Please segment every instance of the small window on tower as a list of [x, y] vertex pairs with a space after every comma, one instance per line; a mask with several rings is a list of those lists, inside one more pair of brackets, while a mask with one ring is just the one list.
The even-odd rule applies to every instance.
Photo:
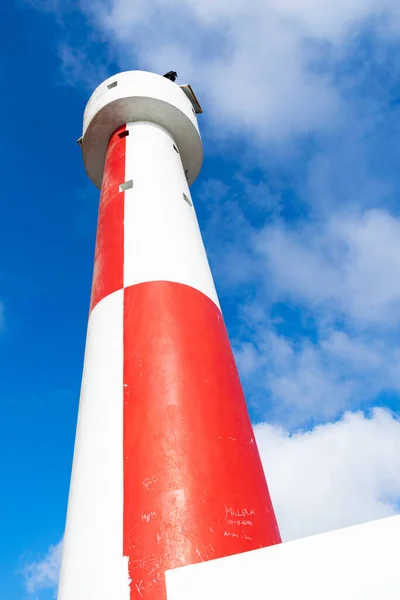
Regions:
[[133, 188], [133, 180], [129, 180], [125, 182], [121, 184], [120, 184], [119, 188], [120, 192], [126, 191], [127, 190]]
[[111, 89], [117, 86], [118, 84], [118, 82], [116, 81], [113, 82], [107, 85], [107, 88], [110, 89]]
[[129, 130], [126, 130], [121, 132], [117, 135], [121, 138], [123, 138], [129, 135]]
[[179, 155], [179, 151], [176, 145], [174, 144], [173, 143], [173, 147], [177, 154], [178, 153]]

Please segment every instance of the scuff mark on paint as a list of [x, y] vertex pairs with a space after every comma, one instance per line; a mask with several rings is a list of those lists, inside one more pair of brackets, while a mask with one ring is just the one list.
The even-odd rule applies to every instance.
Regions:
[[154, 475], [153, 477], [144, 479], [143, 482], [143, 486], [149, 491], [150, 491], [155, 488], [156, 482], [156, 478]]

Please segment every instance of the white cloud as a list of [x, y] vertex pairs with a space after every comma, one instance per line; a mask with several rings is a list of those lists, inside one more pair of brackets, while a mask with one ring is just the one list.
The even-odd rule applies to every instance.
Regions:
[[265, 263], [260, 264], [260, 269], [266, 268], [273, 280], [276, 297], [304, 302], [313, 307], [343, 318], [358, 328], [392, 326], [400, 319], [400, 264], [398, 258], [400, 251], [400, 220], [383, 210], [369, 210], [359, 214], [336, 214], [325, 222], [298, 224], [292, 229], [282, 226], [267, 227], [256, 239], [256, 249], [265, 259]]
[[400, 219], [385, 210], [374, 209], [332, 212], [325, 219], [293, 221], [286, 225], [272, 217], [274, 222], [257, 232], [243, 216], [244, 199], [237, 196], [237, 187], [231, 192], [212, 181], [205, 189], [211, 194], [203, 199], [212, 212], [207, 222], [206, 237], [213, 241], [211, 256], [214, 270], [229, 300], [240, 307], [239, 317], [230, 317], [236, 357], [249, 401], [256, 415], [293, 428], [336, 418], [346, 410], [373, 405], [383, 394], [391, 396], [393, 403], [400, 393], [400, 352], [398, 346], [400, 314]]
[[293, 430], [310, 423], [321, 423], [338, 417], [346, 410], [373, 405], [381, 394], [388, 394], [394, 398], [400, 394], [400, 352], [396, 337], [372, 336], [355, 332], [347, 333], [339, 329], [326, 329], [319, 332], [318, 339], [311, 340], [306, 334], [297, 336], [294, 329], [290, 338], [276, 333], [274, 324], [262, 321], [252, 332], [240, 336], [235, 344], [235, 355], [251, 406], [259, 417], [281, 423]]
[[266, 424], [260, 424], [255, 427], [256, 434], [282, 536], [285, 541], [348, 526], [391, 515], [399, 512], [400, 500], [400, 421], [395, 419], [387, 410], [375, 409], [369, 419], [360, 413], [348, 413], [338, 422], [317, 427], [311, 431], [290, 436], [286, 430]]
[[[214, 136], [229, 131], [248, 131], [258, 138], [281, 141], [293, 135], [330, 128], [345, 118], [346, 104], [339, 88], [334, 82], [335, 66], [354, 51], [353, 43], [366, 27], [376, 22], [375, 35], [397, 36], [399, 32], [399, 10], [395, 0], [341, 0], [333, 5], [329, 0], [284, 0], [202, 0], [198, 2], [181, 0], [77, 0], [78, 5], [100, 37], [110, 45], [112, 59], [117, 58], [122, 68], [140, 67], [162, 73], [172, 68], [194, 85], [204, 104]], [[60, 11], [60, 2], [46, 0], [43, 4], [47, 10], [54, 5], [56, 14]], [[75, 1], [64, 2], [66, 13], [76, 5]], [[82, 69], [93, 70], [87, 61], [82, 61]], [[78, 83], [83, 81], [79, 71]]]
[[335, 358], [328, 355], [319, 344], [314, 344], [306, 337], [296, 343], [292, 340], [278, 335], [271, 330], [262, 329], [259, 334], [254, 334], [251, 342], [238, 343], [235, 354], [239, 369], [247, 388], [248, 396], [252, 406], [258, 413], [294, 429], [310, 422], [323, 422], [335, 417], [351, 406], [376, 395], [376, 385], [373, 390], [368, 384], [370, 380], [364, 381], [351, 369], [351, 363], [341, 368], [335, 363]]
[[42, 590], [50, 589], [51, 590], [56, 590], [58, 584], [61, 560], [62, 548], [62, 540], [53, 546], [50, 546], [46, 555], [39, 560], [26, 564], [23, 570], [26, 590], [31, 595], [35, 595]]
[[[340, 101], [326, 76], [314, 73], [308, 66], [308, 58], [304, 43], [308, 31], [289, 7], [283, 12], [278, 3], [240, 0], [235, 2], [191, 2], [187, 0], [138, 2], [131, 0], [116, 0], [105, 4], [84, 3], [85, 10], [91, 15], [98, 29], [104, 32], [125, 52], [146, 68], [161, 72], [174, 68], [180, 75], [193, 83], [206, 104], [209, 117], [233, 130], [248, 127], [254, 131], [261, 131], [272, 137], [319, 127], [340, 106]], [[295, 92], [296, 102], [291, 101]]]

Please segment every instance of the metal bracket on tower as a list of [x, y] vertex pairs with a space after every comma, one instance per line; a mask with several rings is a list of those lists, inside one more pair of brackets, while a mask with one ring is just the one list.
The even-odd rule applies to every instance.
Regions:
[[184, 92], [190, 101], [196, 114], [201, 114], [203, 111], [201, 106], [192, 88], [189, 84], [184, 84], [179, 86]]

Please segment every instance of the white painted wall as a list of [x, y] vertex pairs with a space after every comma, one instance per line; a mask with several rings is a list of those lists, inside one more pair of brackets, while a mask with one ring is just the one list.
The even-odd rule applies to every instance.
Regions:
[[68, 508], [58, 600], [130, 600], [128, 558], [123, 557], [123, 399], [123, 289], [104, 298], [93, 310], [89, 319], [78, 423]]
[[[217, 295], [198, 224], [193, 203], [182, 165], [180, 153], [174, 151], [174, 145], [178, 148], [177, 144], [169, 133], [160, 126], [147, 122], [127, 123], [129, 134], [126, 138], [126, 155], [125, 180], [133, 180], [133, 187], [125, 191], [124, 241], [124, 287], [139, 283], [151, 281], [168, 281], [180, 283], [193, 287], [208, 296], [219, 306]], [[184, 199], [184, 193], [192, 206]]]
[[238, 555], [167, 571], [167, 600], [286, 600], [295, 599], [318, 600], [400, 600], [400, 516], [381, 520]]

